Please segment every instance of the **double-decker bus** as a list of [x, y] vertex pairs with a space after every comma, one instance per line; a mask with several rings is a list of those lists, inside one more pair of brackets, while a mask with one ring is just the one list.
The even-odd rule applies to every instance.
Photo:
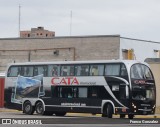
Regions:
[[100, 114], [104, 117], [112, 118], [112, 114], [120, 114], [121, 119], [127, 115], [131, 119], [136, 115], [147, 115], [155, 113], [156, 95], [156, 91], [155, 82], [153, 75], [148, 65], [145, 63], [132, 60], [112, 60], [110, 61], [106, 60], [100, 61], [74, 61], [52, 62], [37, 62], [17, 63], [13, 63], [8, 66], [6, 74], [5, 87], [5, 107], [19, 109], [22, 107], [23, 112], [27, 114], [33, 114], [36, 110], [36, 113], [44, 115], [52, 115], [63, 116], [69, 112], [85, 113]]

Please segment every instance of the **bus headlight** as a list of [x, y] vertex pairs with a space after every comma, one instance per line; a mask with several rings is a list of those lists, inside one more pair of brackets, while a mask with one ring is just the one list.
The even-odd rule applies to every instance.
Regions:
[[134, 108], [137, 108], [136, 105], [135, 106], [133, 102], [132, 105]]
[[155, 106], [155, 104], [153, 107], [154, 110]]

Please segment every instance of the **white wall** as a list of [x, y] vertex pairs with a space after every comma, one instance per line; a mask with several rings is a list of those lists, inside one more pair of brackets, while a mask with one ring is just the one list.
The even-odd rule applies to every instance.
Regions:
[[126, 39], [122, 37], [121, 39], [120, 37], [120, 59], [124, 59], [122, 57], [122, 49], [133, 49], [134, 51], [135, 56], [136, 60], [143, 61], [147, 58], [157, 58], [157, 53], [153, 51], [156, 50], [160, 50], [160, 42], [151, 42], [138, 40]]

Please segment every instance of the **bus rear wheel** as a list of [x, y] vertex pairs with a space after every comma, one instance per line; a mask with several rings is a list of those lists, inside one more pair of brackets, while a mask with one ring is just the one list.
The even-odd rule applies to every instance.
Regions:
[[35, 109], [37, 114], [41, 115], [45, 115], [52, 116], [53, 114], [53, 112], [49, 111], [44, 111], [44, 107], [42, 102], [38, 102], [36, 105], [36, 108]]
[[23, 113], [30, 115], [32, 115], [34, 112], [34, 108], [31, 103], [30, 101], [26, 101], [23, 105]]
[[35, 109], [37, 114], [42, 115], [44, 114], [44, 108], [42, 102], [38, 102], [36, 105], [36, 108]]

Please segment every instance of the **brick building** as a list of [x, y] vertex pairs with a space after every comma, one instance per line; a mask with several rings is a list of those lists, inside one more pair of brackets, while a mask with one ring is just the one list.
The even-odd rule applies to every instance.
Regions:
[[84, 36], [64, 37], [44, 38], [10, 38], [0, 39], [0, 72], [2, 72], [5, 70], [7, 63], [14, 62], [38, 61], [54, 61], [75, 60], [92, 60], [113, 59], [119, 59], [119, 49], [120, 45], [119, 40], [120, 36], [118, 35], [110, 35], [106, 36]]
[[51, 38], [55, 36], [55, 32], [43, 29], [45, 28], [43, 27], [38, 27], [36, 28], [31, 28], [31, 31], [20, 31], [20, 38]]

